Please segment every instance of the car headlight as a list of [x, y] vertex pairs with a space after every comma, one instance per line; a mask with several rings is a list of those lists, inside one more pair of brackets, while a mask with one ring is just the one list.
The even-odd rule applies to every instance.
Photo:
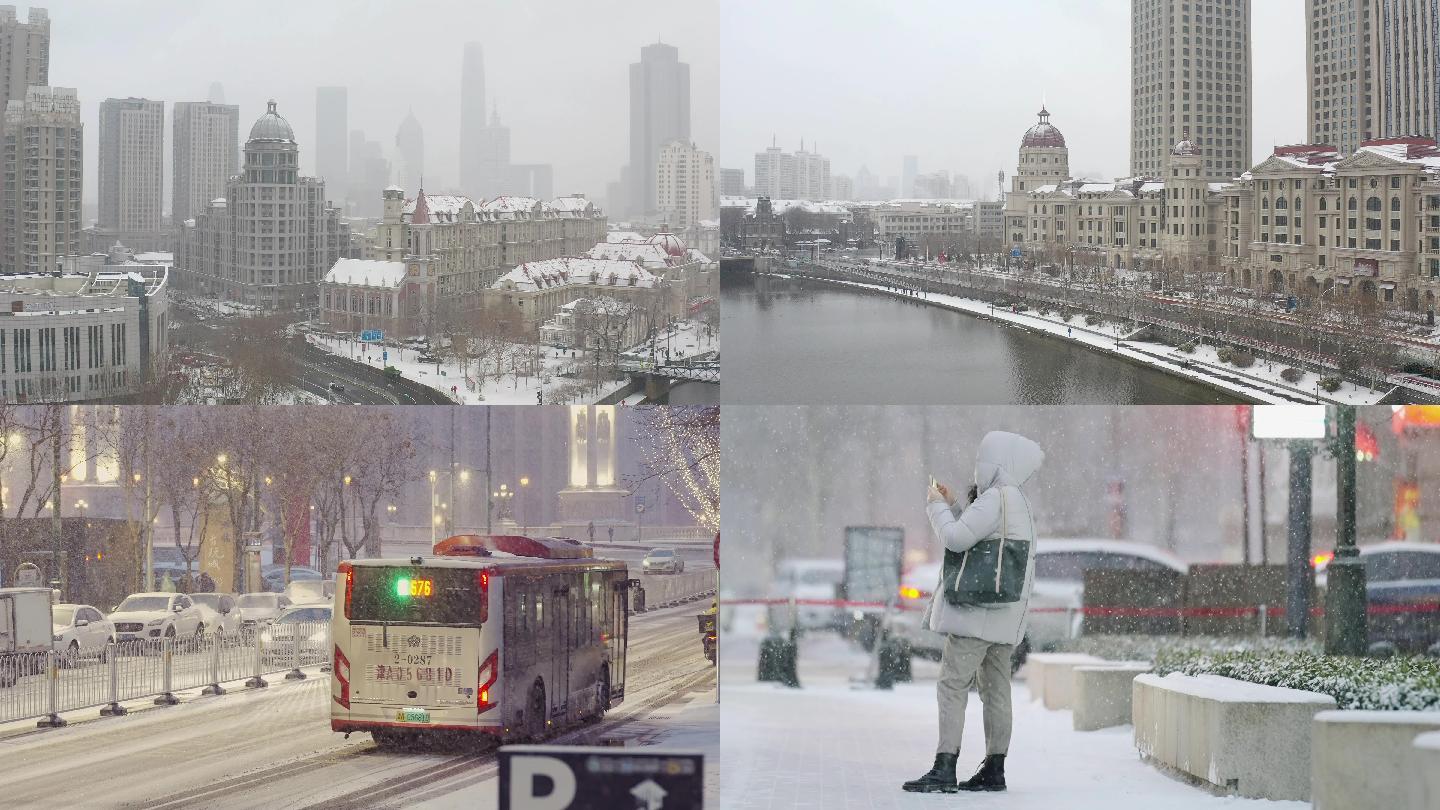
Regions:
[[62, 641], [63, 637], [62, 635], [54, 635], [52, 640], [56, 642]]

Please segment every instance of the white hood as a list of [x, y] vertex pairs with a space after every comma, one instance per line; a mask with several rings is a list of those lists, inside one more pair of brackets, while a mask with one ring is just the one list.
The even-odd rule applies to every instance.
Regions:
[[1040, 467], [1046, 455], [1037, 443], [1017, 434], [1001, 431], [991, 431], [984, 436], [977, 451], [974, 482], [981, 493], [997, 485], [1023, 486]]

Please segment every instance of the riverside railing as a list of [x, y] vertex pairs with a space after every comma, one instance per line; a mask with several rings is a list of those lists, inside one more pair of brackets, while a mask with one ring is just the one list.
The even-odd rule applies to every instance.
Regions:
[[53, 651], [0, 658], [0, 723], [37, 718], [39, 727], [65, 725], [60, 713], [97, 706], [104, 717], [127, 713], [123, 703], [152, 696], [158, 705], [178, 703], [174, 692], [202, 688], [205, 694], [223, 694], [224, 683], [244, 680], [248, 689], [269, 685], [264, 676], [283, 672], [288, 677], [304, 677], [302, 667], [330, 664], [331, 648], [328, 621], [274, 624], [236, 634], [129, 641], [79, 651], [76, 655]]

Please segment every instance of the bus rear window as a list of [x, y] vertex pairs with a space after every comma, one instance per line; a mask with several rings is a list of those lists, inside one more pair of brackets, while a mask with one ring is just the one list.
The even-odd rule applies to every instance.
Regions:
[[350, 599], [349, 617], [353, 621], [375, 621], [423, 624], [478, 625], [484, 621], [486, 612], [480, 581], [480, 571], [473, 569], [420, 569], [404, 567], [355, 566], [352, 573], [354, 584]]

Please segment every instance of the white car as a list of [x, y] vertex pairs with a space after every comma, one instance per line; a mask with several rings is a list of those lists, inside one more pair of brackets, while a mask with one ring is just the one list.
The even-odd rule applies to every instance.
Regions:
[[[1083, 633], [1083, 580], [1085, 571], [1095, 569], [1142, 571], [1151, 570], [1171, 570], [1184, 574], [1189, 566], [1173, 554], [1141, 542], [1097, 539], [1042, 539], [1037, 541], [1034, 579], [1029, 607], [1030, 611], [1025, 642], [1033, 650], [1048, 650]], [[922, 613], [939, 581], [941, 563], [929, 563], [912, 568], [902, 579], [901, 604], [906, 609], [899, 612], [891, 624], [895, 632], [909, 642], [913, 652], [926, 657], [938, 658], [943, 647], [944, 637], [919, 625]]]
[[268, 658], [273, 661], [288, 662], [293, 658], [298, 631], [299, 656], [303, 659], [329, 655], [329, 627], [334, 609], [330, 605], [309, 604], [287, 608], [271, 624], [260, 632], [259, 640]]
[[[837, 597], [837, 587], [844, 582], [844, 561], [839, 559], [788, 559], [782, 561], [777, 568], [773, 587], [776, 597], [783, 598], [833, 600]], [[800, 629], [838, 628], [842, 612], [840, 608], [822, 605], [796, 605], [796, 625]], [[772, 606], [770, 613], [772, 627], [786, 628], [790, 627], [789, 606]]]
[[205, 633], [204, 616], [187, 595], [167, 592], [148, 592], [130, 595], [108, 617], [114, 625], [117, 641], [156, 640], [163, 638], [202, 638]]
[[679, 574], [684, 572], [684, 561], [678, 556], [673, 548], [665, 547], [660, 547], [651, 550], [642, 561], [642, 572], [646, 574], [661, 573]]
[[88, 605], [60, 603], [52, 607], [53, 645], [56, 652], [64, 656], [66, 662], [75, 663], [82, 657], [91, 656], [96, 657], [103, 662], [107, 656], [107, 645], [116, 638], [114, 625], [97, 609]]
[[224, 593], [197, 593], [189, 595], [191, 599], [200, 610], [204, 618], [204, 623], [209, 633], [218, 635], [222, 638], [237, 639], [241, 633], [243, 616], [235, 595]]
[[284, 594], [293, 605], [314, 604], [332, 605], [335, 591], [335, 579], [317, 580], [293, 580], [285, 587]]
[[242, 594], [237, 600], [242, 626], [247, 629], [252, 629], [259, 625], [270, 625], [287, 608], [291, 605], [290, 599], [281, 593], [263, 592]]

